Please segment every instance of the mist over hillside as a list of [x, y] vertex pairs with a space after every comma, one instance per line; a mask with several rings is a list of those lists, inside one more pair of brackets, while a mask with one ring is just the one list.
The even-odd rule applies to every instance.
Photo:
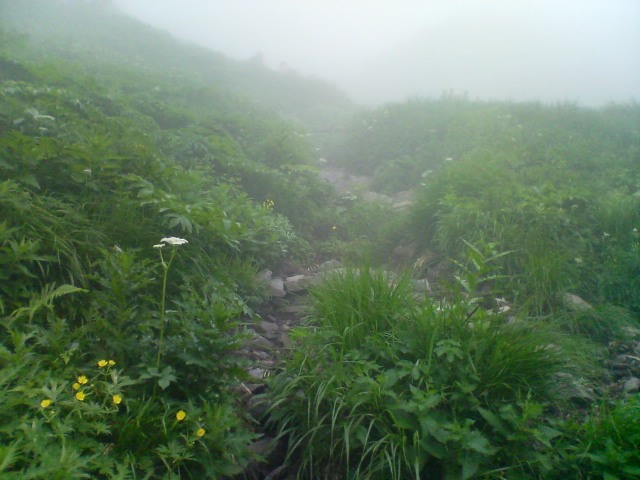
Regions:
[[[238, 60], [230, 51], [148, 25], [115, 9], [116, 0], [0, 0], [0, 479], [186, 479], [415, 480], [434, 479], [493, 480], [640, 479], [640, 103], [628, 100], [597, 107], [581, 105], [600, 83], [609, 95], [615, 86], [581, 68], [591, 58], [605, 71], [611, 50], [554, 27], [542, 43], [534, 13], [514, 23], [509, 15], [485, 23], [481, 17], [447, 17], [448, 5], [467, 5], [461, 0], [435, 2], [442, 7], [425, 32], [404, 32], [405, 45], [354, 87], [354, 95], [380, 100], [389, 73], [389, 95], [405, 95], [398, 82], [421, 82], [436, 90], [444, 78], [451, 90], [369, 108], [355, 105], [337, 86], [308, 74], [314, 69], [273, 67], [270, 52]], [[371, 16], [360, 17], [364, 0], [309, 2], [277, 0], [266, 2], [235, 2], [153, 0], [149, 13], [180, 4], [172, 24], [189, 27], [197, 6], [213, 6], [249, 49], [263, 24], [282, 29], [291, 18], [270, 16], [284, 9], [312, 19], [294, 25], [300, 39], [343, 11], [338, 27], [320, 31], [333, 51], [350, 32], [362, 42], [370, 32], [350, 29], [355, 14], [360, 25], [414, 28], [408, 13], [427, 12], [436, 3], [405, 0], [385, 18], [385, 0], [366, 0]], [[475, 96], [521, 95], [516, 83], [545, 101], [477, 100]], [[577, 71], [584, 72], [584, 92], [567, 79]], [[226, 13], [246, 13], [239, 31]], [[536, 48], [558, 48], [553, 61]], [[546, 91], [571, 98], [552, 103]], [[475, 78], [496, 88], [481, 92]], [[628, 52], [627, 33], [615, 37]], [[322, 41], [309, 61], [323, 57]], [[411, 63], [415, 77], [403, 72], [402, 64]], [[478, 25], [496, 27], [488, 37]]]
[[578, 4], [569, 9], [565, 4], [553, 6], [555, 12], [549, 11], [549, 6], [533, 5], [527, 2], [517, 2], [495, 9], [489, 14], [480, 5], [459, 11], [437, 25], [424, 29], [410, 40], [391, 46], [384, 52], [363, 62], [362, 68], [343, 84], [356, 100], [372, 103], [403, 100], [406, 96], [433, 96], [446, 91], [469, 95], [471, 99], [556, 102], [569, 101], [588, 106], [596, 106], [615, 101], [625, 102], [640, 98], [640, 26], [640, 12], [631, 13], [631, 20], [638, 28], [630, 28], [629, 19], [622, 20], [623, 11], [601, 10], [602, 17], [595, 16], [592, 7], [582, 13]]
[[282, 66], [335, 82], [358, 102], [372, 104], [404, 100], [409, 97], [438, 97], [444, 92], [467, 93], [472, 99], [556, 102], [575, 101], [582, 105], [597, 106], [611, 102], [627, 102], [640, 97], [640, 3], [633, 0], [573, 0], [562, 2], [547, 0], [482, 0], [406, 0], [399, 2], [376, 0], [301, 2], [290, 0], [272, 0], [268, 2], [237, 1], [161, 0], [113, 0], [123, 11], [177, 35], [239, 59], [247, 59], [260, 53], [269, 67], [277, 71]]
[[31, 44], [39, 46], [42, 52], [82, 61], [86, 67], [95, 69], [97, 65], [121, 67], [133, 67], [177, 79], [194, 78], [228, 95], [243, 97], [255, 104], [309, 128], [321, 130], [351, 109], [353, 105], [344, 92], [327, 81], [302, 75], [293, 70], [275, 71], [269, 68], [258, 58], [241, 61], [183, 39], [177, 38], [168, 32], [148, 25], [124, 14], [111, 1], [79, 1], [33, 0], [26, 2], [15, 0], [3, 0], [0, 4], [0, 27], [27, 35]]

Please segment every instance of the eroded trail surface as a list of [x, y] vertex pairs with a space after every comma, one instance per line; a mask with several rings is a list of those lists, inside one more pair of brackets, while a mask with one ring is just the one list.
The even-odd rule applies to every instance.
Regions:
[[267, 379], [289, 355], [292, 344], [290, 333], [292, 329], [304, 322], [307, 316], [308, 308], [308, 296], [304, 292], [296, 295], [287, 295], [287, 298], [275, 298], [263, 305], [258, 313], [260, 317], [252, 321], [248, 319], [246, 326], [248, 338], [239, 354], [247, 360], [247, 368], [248, 378], [237, 387], [237, 393], [240, 397], [244, 408], [257, 422], [256, 431], [262, 435], [252, 446], [253, 450], [266, 461], [252, 463], [239, 478], [254, 480], [293, 480], [295, 476], [295, 468], [285, 464], [286, 450], [286, 442], [276, 440], [276, 433], [268, 427], [268, 413], [269, 405], [263, 394], [268, 390]]

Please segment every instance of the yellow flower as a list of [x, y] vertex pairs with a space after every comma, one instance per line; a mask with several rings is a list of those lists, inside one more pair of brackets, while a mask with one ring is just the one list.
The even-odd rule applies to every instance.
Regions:
[[182, 421], [186, 418], [187, 414], [185, 411], [181, 410], [179, 410], [176, 414], [176, 418], [178, 421]]
[[333, 225], [335, 226], [332, 226], [332, 230], [335, 230], [333, 231], [337, 230], [337, 226]]
[[204, 428], [201, 428], [197, 430], [196, 435], [199, 437], [203, 437], [205, 435], [206, 431]]
[[79, 390], [81, 387], [80, 383], [77, 383], [77, 382], [73, 384], [73, 389], [75, 390]]
[[80, 391], [76, 393], [75, 398], [80, 401], [84, 401], [86, 397], [85, 393], [84, 393]]
[[119, 405], [122, 401], [123, 399], [121, 395], [117, 394], [115, 395], [113, 395], [112, 399], [114, 404]]
[[40, 406], [43, 408], [46, 408], [50, 406], [52, 403], [53, 402], [49, 399], [44, 399], [40, 402]]
[[82, 375], [77, 378], [77, 382], [82, 385], [88, 383], [88, 378], [84, 375]]
[[113, 366], [117, 364], [116, 363], [114, 360], [108, 360], [108, 362], [107, 362], [109, 366]]
[[98, 361], [98, 365], [101, 369], [102, 368], [106, 367], [108, 363], [107, 360], [103, 360], [105, 359]]

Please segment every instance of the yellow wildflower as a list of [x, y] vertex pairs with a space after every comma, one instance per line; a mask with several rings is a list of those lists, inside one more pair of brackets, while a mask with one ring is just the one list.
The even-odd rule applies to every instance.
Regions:
[[40, 402], [40, 406], [43, 408], [46, 408], [50, 406], [52, 403], [53, 402], [49, 399], [44, 399]]
[[82, 375], [77, 378], [77, 382], [82, 385], [88, 383], [88, 378], [84, 375]]
[[101, 369], [102, 368], [106, 367], [108, 363], [107, 360], [106, 360], [103, 359], [98, 361], [98, 365]]
[[116, 363], [114, 360], [108, 360], [108, 362], [107, 362], [109, 366], [113, 366], [117, 364]]
[[75, 398], [80, 401], [84, 401], [86, 397], [85, 393], [84, 393], [81, 391], [80, 391], [76, 393]]
[[117, 394], [115, 395], [113, 395], [112, 399], [114, 404], [119, 405], [122, 401], [123, 399], [121, 395]]
[[187, 414], [184, 410], [179, 410], [176, 414], [176, 418], [178, 421], [182, 421], [186, 418]]
[[206, 431], [204, 428], [201, 428], [197, 430], [196, 435], [199, 437], [203, 437], [205, 435]]
[[80, 383], [77, 383], [77, 382], [73, 384], [73, 389], [75, 390], [79, 390], [81, 387]]

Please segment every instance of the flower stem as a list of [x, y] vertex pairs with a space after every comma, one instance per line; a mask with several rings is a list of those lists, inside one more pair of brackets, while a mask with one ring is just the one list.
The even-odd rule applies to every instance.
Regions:
[[173, 248], [169, 262], [165, 264], [161, 251], [160, 253], [162, 266], [164, 271], [161, 301], [160, 324], [160, 335], [157, 354], [156, 367], [159, 371], [162, 352], [166, 322], [165, 316], [166, 304], [166, 293], [168, 274], [171, 265], [175, 256], [176, 250], [177, 249]]

